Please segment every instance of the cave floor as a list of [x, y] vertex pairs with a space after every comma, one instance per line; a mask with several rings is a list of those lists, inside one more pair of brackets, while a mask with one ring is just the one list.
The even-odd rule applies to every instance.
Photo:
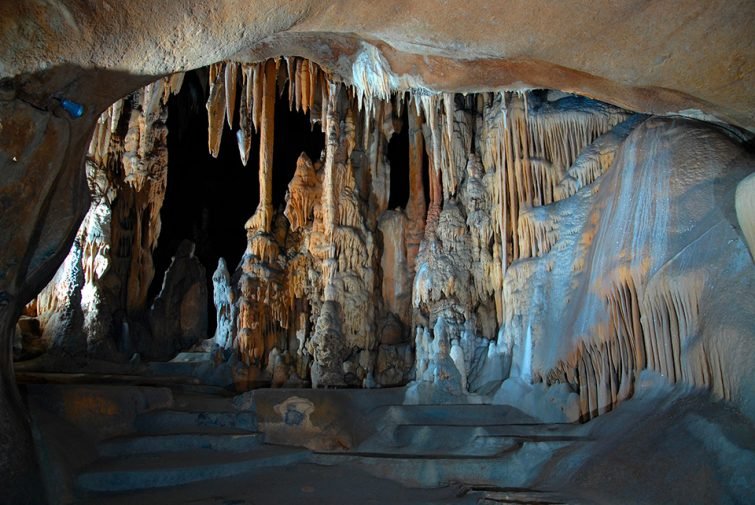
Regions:
[[[46, 485], [62, 504], [200, 504], [223, 505], [270, 504], [375, 504], [630, 503], [747, 503], [755, 486], [755, 477], [746, 469], [755, 467], [755, 427], [726, 403], [712, 402], [707, 393], [671, 386], [653, 378], [630, 401], [586, 424], [542, 424], [512, 407], [496, 405], [403, 405], [403, 388], [371, 390], [260, 389], [239, 395], [200, 384], [169, 384], [170, 379], [124, 374], [65, 374], [21, 372], [22, 388], [31, 411]], [[285, 413], [295, 414], [290, 424]]]
[[174, 504], [209, 505], [253, 505], [306, 503], [310, 505], [395, 504], [476, 504], [479, 497], [472, 494], [457, 496], [459, 489], [454, 487], [431, 489], [408, 488], [390, 480], [380, 479], [358, 469], [350, 468], [346, 465], [326, 466], [315, 464], [302, 463], [280, 467], [263, 469], [237, 477], [211, 480], [191, 484], [186, 486], [107, 496], [99, 495], [75, 503], [83, 505], [127, 505], [137, 503], [145, 505], [170, 505]]

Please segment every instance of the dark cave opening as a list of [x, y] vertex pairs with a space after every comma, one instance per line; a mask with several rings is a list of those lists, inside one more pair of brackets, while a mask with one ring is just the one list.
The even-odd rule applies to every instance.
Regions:
[[[242, 165], [234, 131], [225, 122], [218, 159], [209, 154], [207, 143], [208, 121], [205, 105], [208, 93], [208, 68], [186, 73], [181, 91], [168, 101], [168, 179], [165, 198], [161, 213], [161, 231], [153, 257], [156, 273], [149, 290], [148, 300], [152, 300], [160, 291], [165, 273], [181, 241], [187, 238], [196, 244], [195, 254], [206, 269], [208, 288], [212, 294], [212, 276], [220, 257], [225, 258], [231, 273], [235, 269], [246, 247], [245, 223], [254, 212], [259, 200], [259, 133], [254, 134], [247, 167]], [[297, 159], [303, 151], [313, 160], [319, 159], [325, 143], [318, 123], [312, 128], [308, 115], [289, 110], [288, 98], [286, 93], [276, 98], [273, 164], [273, 204], [276, 209], [282, 210], [288, 185], [295, 172]], [[211, 295], [208, 299], [208, 337], [214, 333], [215, 311]], [[235, 131], [238, 119], [237, 111], [234, 126]]]
[[406, 207], [409, 197], [410, 182], [409, 177], [409, 147], [408, 116], [407, 111], [408, 107], [404, 107], [401, 122], [401, 130], [393, 133], [387, 147], [387, 155], [390, 165], [390, 192], [388, 208], [393, 209]]
[[425, 202], [425, 208], [429, 207], [430, 201], [430, 191], [429, 168], [429, 158], [426, 149], [422, 149], [422, 168], [423, 190]]

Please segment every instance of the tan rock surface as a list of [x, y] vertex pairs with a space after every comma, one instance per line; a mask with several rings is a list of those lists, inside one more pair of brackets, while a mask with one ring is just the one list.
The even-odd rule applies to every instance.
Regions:
[[[416, 371], [428, 398], [460, 397], [487, 375], [565, 384], [578, 393], [583, 420], [606, 412], [631, 395], [637, 370], [651, 367], [671, 381], [704, 387], [753, 416], [751, 256], [735, 225], [736, 214], [750, 243], [747, 191], [735, 196], [736, 183], [752, 171], [752, 155], [742, 136], [693, 121], [653, 117], [628, 136], [618, 131], [628, 112], [675, 113], [722, 120], [755, 132], [753, 5], [752, 1], [570, 1], [491, 2], [397, 1], [247, 1], [131, 0], [108, 2], [22, 0], [0, 4], [0, 235], [0, 430], [0, 471], [5, 497], [15, 503], [37, 492], [30, 431], [13, 380], [10, 343], [23, 305], [36, 295], [61, 263], [85, 210], [83, 159], [95, 125], [108, 106], [111, 123], [123, 112], [117, 100], [164, 75], [212, 64], [209, 147], [216, 155], [224, 122], [234, 126], [238, 105], [240, 154], [247, 159], [252, 127], [262, 130], [260, 211], [249, 222], [236, 346], [250, 365], [286, 370], [281, 345], [290, 336], [300, 343], [290, 369], [320, 385], [372, 385], [374, 366], [390, 385], [405, 379], [408, 349], [377, 349], [379, 324], [392, 346], [398, 339], [395, 324], [383, 321], [382, 248], [375, 226], [389, 199], [390, 169], [382, 159], [396, 104], [392, 93], [410, 90], [411, 200], [403, 233], [389, 233], [394, 255], [384, 266], [387, 282], [415, 272], [411, 329], [416, 338]], [[328, 149], [323, 161], [304, 167], [288, 213], [299, 233], [289, 241], [272, 213], [270, 182], [274, 88], [287, 83], [291, 107], [318, 112]], [[135, 187], [143, 187], [153, 139], [144, 127], [176, 78], [150, 85], [125, 141], [124, 174]], [[611, 103], [550, 110], [553, 100], [528, 104], [531, 88], [551, 88], [596, 98]], [[147, 254], [130, 266], [138, 272], [128, 290], [140, 304], [153, 271]], [[423, 148], [428, 158], [429, 203], [426, 216], [418, 171]], [[77, 120], [60, 108], [60, 97], [83, 103], [85, 115]], [[108, 121], [96, 125], [95, 153], [110, 142]], [[387, 288], [385, 297], [394, 303], [406, 293]], [[498, 367], [498, 375], [485, 372], [485, 362]], [[149, 226], [158, 227], [155, 208]]]
[[[203, 66], [241, 54], [268, 55], [297, 54], [311, 58], [325, 67], [344, 71], [356, 58], [362, 39], [374, 43], [383, 52], [387, 65], [397, 75], [434, 89], [468, 91], [497, 87], [544, 87], [577, 92], [642, 112], [663, 112], [696, 108], [749, 128], [755, 127], [752, 92], [754, 51], [752, 22], [755, 8], [750, 1], [612, 1], [599, 4], [589, 1], [490, 2], [475, 0], [460, 2], [422, 1], [409, 4], [396, 0], [381, 2], [379, 9], [370, 1], [293, 2], [227, 0], [209, 3], [133, 0], [115, 5], [104, 3], [94, 6], [84, 2], [56, 3], [43, 9], [37, 0], [4, 3], [0, 8], [0, 76], [6, 77], [58, 67], [61, 78], [57, 90], [71, 83], [77, 74], [97, 79], [96, 67], [136, 75], [159, 75]], [[107, 86], [95, 94], [105, 98], [94, 109], [106, 106], [124, 92], [115, 93]], [[42, 95], [57, 89], [49, 82], [28, 92]], [[140, 85], [136, 77], [123, 83], [132, 90]]]

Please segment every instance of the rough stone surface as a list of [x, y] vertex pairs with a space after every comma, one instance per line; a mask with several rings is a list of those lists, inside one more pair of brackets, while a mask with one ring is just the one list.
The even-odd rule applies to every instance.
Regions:
[[750, 174], [737, 185], [735, 197], [736, 199], [736, 210], [738, 222], [747, 242], [751, 255], [755, 262], [755, 174]]
[[[414, 335], [415, 383], [408, 388], [407, 403], [472, 403], [506, 377], [535, 387], [567, 388], [577, 393], [583, 422], [617, 408], [637, 391], [643, 369], [655, 370], [671, 382], [704, 389], [755, 419], [754, 385], [752, 223], [748, 175], [754, 170], [750, 133], [754, 129], [752, 20], [755, 4], [747, 1], [610, 2], [596, 10], [592, 2], [404, 2], [389, 0], [376, 10], [372, 2], [187, 2], [132, 0], [94, 10], [87, 2], [54, 3], [27, 0], [0, 4], [0, 299], [0, 473], [6, 502], [41, 502], [27, 418], [15, 385], [11, 350], [21, 310], [50, 280], [70, 249], [72, 261], [62, 269], [59, 298], [44, 337], [62, 354], [101, 352], [108, 317], [87, 318], [84, 305], [98, 309], [111, 303], [76, 288], [101, 275], [106, 254], [81, 238], [70, 248], [86, 209], [84, 156], [105, 154], [109, 130], [101, 112], [116, 116], [118, 99], [144, 86], [141, 119], [132, 115], [123, 142], [123, 172], [140, 196], [119, 201], [129, 210], [150, 208], [146, 238], [118, 280], [127, 286], [125, 310], [135, 312], [144, 304], [151, 273], [150, 251], [157, 237], [158, 191], [138, 191], [147, 180], [160, 181], [151, 169], [160, 158], [147, 125], [173, 82], [158, 77], [211, 64], [208, 109], [210, 151], [216, 155], [225, 120], [233, 129], [236, 110], [240, 116], [237, 138], [242, 162], [248, 158], [252, 128], [260, 130], [260, 205], [246, 225], [248, 246], [235, 281], [238, 374], [251, 384], [267, 370], [277, 384], [310, 378], [314, 386], [392, 385], [406, 369], [405, 335]], [[140, 343], [149, 355], [165, 358], [207, 336], [205, 270], [187, 251], [176, 258], [150, 316], [154, 340]], [[272, 206], [273, 109], [278, 87], [287, 86], [291, 105], [320, 123], [328, 146], [321, 161], [301, 159], [281, 218]], [[405, 116], [410, 130], [410, 194], [406, 212], [381, 218], [391, 197], [387, 142]], [[713, 422], [682, 419], [703, 442], [724, 434]], [[108, 213], [96, 200], [85, 230], [104, 229]], [[84, 104], [80, 119], [62, 109], [62, 98]], [[673, 114], [732, 123], [742, 129], [659, 115]], [[428, 205], [424, 205], [422, 150], [427, 158]], [[533, 453], [540, 464], [551, 454], [536, 444]], [[136, 326], [120, 325], [120, 336], [139, 335]], [[605, 102], [563, 95], [563, 90]], [[716, 449], [741, 457], [735, 447]], [[654, 440], [635, 436], [650, 448]]]
[[231, 277], [229, 273], [224, 259], [220, 257], [217, 268], [212, 278], [213, 284], [213, 299], [216, 311], [216, 330], [214, 338], [216, 344], [225, 349], [231, 348], [234, 342], [235, 300], [235, 296], [231, 286]]
[[32, 299], [52, 276], [67, 253], [78, 225], [86, 208], [86, 195], [84, 174], [81, 168], [89, 134], [87, 126], [71, 122], [61, 109], [44, 112], [23, 101], [2, 99], [0, 103], [2, 130], [0, 137], [0, 198], [2, 209], [0, 213], [0, 251], [0, 369], [0, 461], [0, 471], [3, 476], [4, 499], [9, 503], [41, 503], [42, 496], [27, 415], [15, 384], [11, 347], [17, 320], [25, 303]]
[[[525, 86], [561, 89], [616, 103], [633, 110], [655, 113], [696, 108], [752, 128], [753, 124], [752, 75], [753, 46], [741, 42], [751, 40], [752, 3], [747, 1], [685, 2], [613, 2], [596, 11], [590, 1], [561, 4], [545, 0], [533, 3], [502, 2], [492, 6], [482, 0], [451, 5], [438, 1], [425, 1], [408, 6], [398, 0], [389, 1], [376, 13], [372, 2], [279, 2], [271, 0], [253, 6], [241, 0], [225, 0], [218, 4], [197, 5], [186, 1], [157, 3], [133, 0], [113, 9], [92, 12], [85, 4], [77, 3], [48, 10], [36, 9], [34, 0], [4, 4], [0, 17], [4, 20], [0, 75], [5, 77], [54, 69], [69, 83], [76, 73], [105, 69], [152, 76], [203, 66], [240, 54], [254, 53], [253, 62], [278, 53], [305, 55], [326, 66], [349, 65], [357, 59], [363, 40], [380, 46], [393, 73], [435, 89], [469, 91], [504, 86]], [[108, 93], [105, 89], [99, 107], [103, 108], [125, 93]], [[137, 77], [125, 85], [132, 90], [140, 85]], [[436, 15], [451, 10], [460, 12], [460, 16]], [[699, 44], [701, 33], [709, 35]]]
[[187, 349], [206, 337], [208, 324], [207, 315], [208, 291], [204, 267], [194, 255], [194, 244], [189, 241], [182, 241], [165, 274], [161, 291], [157, 296], [150, 309], [149, 318], [152, 336], [152, 341], [143, 344], [144, 354], [159, 359], [169, 359], [180, 350]]

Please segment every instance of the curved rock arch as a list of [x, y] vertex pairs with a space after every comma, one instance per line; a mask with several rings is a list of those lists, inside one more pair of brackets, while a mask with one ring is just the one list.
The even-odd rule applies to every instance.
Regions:
[[[255, 60], [281, 54], [304, 55], [347, 79], [360, 54], [377, 51], [392, 79], [401, 85], [460, 92], [496, 88], [549, 87], [582, 94], [642, 112], [704, 114], [750, 129], [755, 128], [752, 67], [755, 56], [751, 20], [755, 15], [755, 4], [746, 0], [705, 2], [693, 0], [651, 2], [612, 2], [597, 9], [590, 0], [570, 2], [500, 2], [493, 5], [480, 0], [452, 3], [428, 0], [409, 4], [396, 0], [383, 1], [378, 12], [370, 1], [265, 0], [252, 3], [245, 0], [211, 2], [128, 0], [114, 4], [108, 2], [23, 0], [0, 5], [0, 228], [6, 232], [0, 239], [0, 428], [0, 471], [6, 500], [34, 501], [39, 489], [35, 475], [31, 437], [14, 384], [10, 346], [14, 324], [21, 307], [49, 280], [64, 257], [87, 203], [82, 164], [91, 131], [99, 113], [116, 99], [162, 75], [199, 67], [227, 58]], [[83, 103], [86, 108], [83, 118], [70, 119], [55, 99], [64, 97]]]

